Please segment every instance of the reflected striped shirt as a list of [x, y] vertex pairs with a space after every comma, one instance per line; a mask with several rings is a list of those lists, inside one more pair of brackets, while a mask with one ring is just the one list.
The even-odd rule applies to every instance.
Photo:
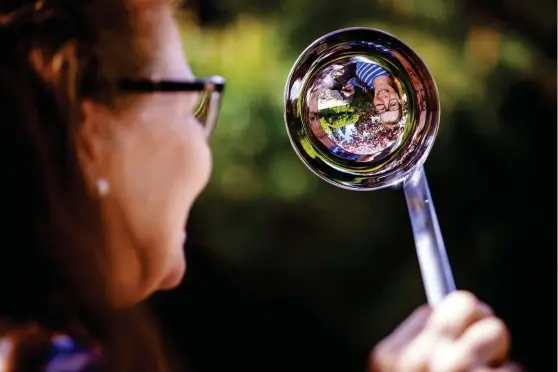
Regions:
[[381, 76], [389, 76], [388, 72], [377, 64], [373, 63], [357, 62], [356, 65], [356, 75], [359, 79], [353, 78], [349, 79], [348, 84], [352, 84], [353, 86], [357, 86], [366, 91], [373, 90], [373, 81], [377, 78]]

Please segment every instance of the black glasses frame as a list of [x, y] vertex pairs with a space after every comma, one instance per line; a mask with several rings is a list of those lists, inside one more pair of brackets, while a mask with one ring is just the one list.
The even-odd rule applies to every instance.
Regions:
[[221, 93], [224, 91], [225, 83], [224, 81], [217, 81], [213, 78], [203, 78], [190, 81], [182, 81], [162, 80], [158, 81], [146, 79], [121, 79], [117, 81], [117, 85], [120, 90], [131, 92], [145, 93], [156, 92], [200, 92], [205, 90], [209, 87], [214, 91]]
[[201, 102], [202, 106], [207, 105], [207, 107], [200, 107], [194, 115], [204, 116], [206, 122], [204, 126], [208, 136], [214, 131], [220, 107], [221, 96], [225, 87], [225, 78], [218, 76], [211, 77], [196, 79], [189, 81], [158, 80], [142, 79], [120, 79], [116, 82], [117, 88], [122, 91], [134, 93], [181, 92], [202, 92], [205, 98]]

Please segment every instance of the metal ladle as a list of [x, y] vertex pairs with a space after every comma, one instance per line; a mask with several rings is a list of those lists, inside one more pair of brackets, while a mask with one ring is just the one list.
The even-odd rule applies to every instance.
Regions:
[[347, 28], [330, 33], [313, 42], [297, 59], [287, 80], [285, 91], [285, 122], [290, 141], [296, 153], [308, 168], [320, 178], [333, 185], [354, 191], [368, 191], [403, 185], [409, 212], [421, 273], [429, 304], [434, 305], [455, 288], [454, 280], [424, 170], [423, 165], [431, 149], [438, 130], [440, 110], [437, 89], [433, 78], [422, 60], [411, 48], [390, 34], [372, 28]]

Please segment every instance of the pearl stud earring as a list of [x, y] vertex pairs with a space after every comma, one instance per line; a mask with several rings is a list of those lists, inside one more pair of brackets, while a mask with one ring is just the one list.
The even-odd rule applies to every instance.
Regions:
[[99, 196], [103, 197], [107, 195], [109, 191], [109, 184], [107, 180], [103, 178], [97, 180], [97, 189]]

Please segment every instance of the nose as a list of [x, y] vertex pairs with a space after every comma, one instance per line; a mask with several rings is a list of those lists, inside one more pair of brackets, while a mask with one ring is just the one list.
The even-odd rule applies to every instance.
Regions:
[[385, 104], [387, 108], [387, 104], [388, 104], [390, 97], [390, 95], [388, 91], [383, 90], [383, 91], [378, 92], [377, 97], [383, 102], [381, 103]]
[[390, 99], [389, 94], [388, 95], [387, 93], [381, 96], [380, 97], [382, 102], [387, 109], [389, 106]]

